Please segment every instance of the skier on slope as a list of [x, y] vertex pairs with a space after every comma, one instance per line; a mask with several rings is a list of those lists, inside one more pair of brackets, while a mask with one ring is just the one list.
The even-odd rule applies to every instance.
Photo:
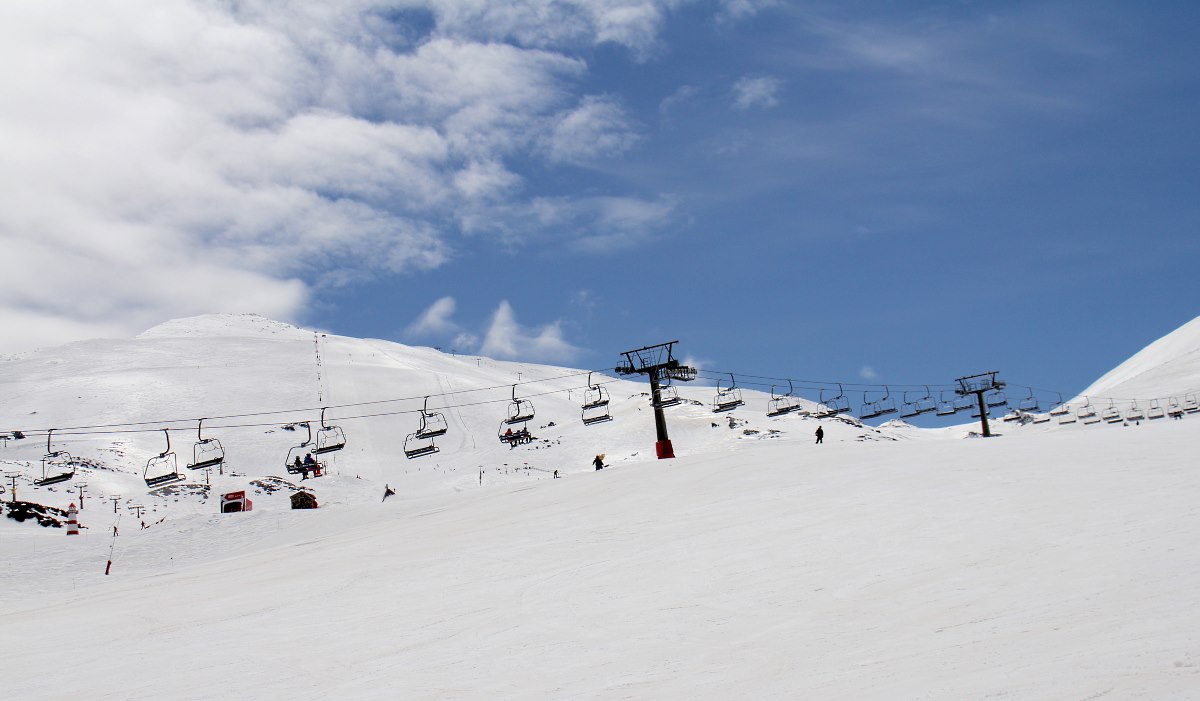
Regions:
[[604, 454], [599, 454], [594, 458], [593, 463], [595, 470], [599, 471], [604, 468], [604, 464], [603, 460], [604, 458]]
[[382, 501], [386, 501], [387, 498], [395, 494], [395, 491], [391, 489], [389, 485], [385, 484], [385, 491], [383, 495]]
[[824, 433], [823, 428], [819, 425], [815, 431], [816, 441], [817, 444], [823, 444], [823, 439]]

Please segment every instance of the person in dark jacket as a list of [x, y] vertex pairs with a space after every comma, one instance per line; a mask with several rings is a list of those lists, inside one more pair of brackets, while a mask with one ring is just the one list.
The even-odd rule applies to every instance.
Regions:
[[822, 427], [818, 426], [815, 432], [816, 439], [816, 443], [819, 444], [823, 443], [824, 432]]
[[596, 471], [603, 469], [604, 465], [603, 460], [603, 454], [599, 454], [601, 455], [597, 455], [593, 461], [594, 466]]

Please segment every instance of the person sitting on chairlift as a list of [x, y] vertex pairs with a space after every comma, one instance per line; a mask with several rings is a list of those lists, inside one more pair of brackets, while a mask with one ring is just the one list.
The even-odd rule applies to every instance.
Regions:
[[306, 465], [313, 465], [315, 462], [311, 454], [306, 454], [303, 462]]
[[294, 465], [295, 467], [299, 468], [302, 466], [301, 459], [299, 455], [298, 454], [295, 458]]

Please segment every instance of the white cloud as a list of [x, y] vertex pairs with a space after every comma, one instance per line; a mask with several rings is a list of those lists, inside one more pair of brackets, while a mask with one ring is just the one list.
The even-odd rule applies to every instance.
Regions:
[[496, 358], [561, 362], [568, 361], [578, 356], [581, 350], [565, 341], [559, 321], [533, 329], [522, 327], [517, 321], [515, 313], [508, 301], [502, 301], [493, 316], [479, 350], [480, 354]]
[[511, 40], [520, 45], [547, 48], [561, 47], [582, 42], [598, 43], [609, 42], [624, 46], [643, 58], [656, 49], [657, 35], [667, 10], [674, 2], [649, 0], [560, 0], [552, 3], [541, 0], [510, 0], [502, 3], [491, 0], [437, 0], [431, 4], [440, 27], [453, 33], [470, 35], [477, 38], [504, 41]]
[[878, 379], [878, 373], [874, 369], [874, 368], [868, 365], [869, 366], [864, 366], [860, 369], [859, 374], [860, 378], [870, 381]]
[[419, 337], [453, 335], [460, 333], [460, 328], [451, 320], [457, 307], [454, 297], [445, 296], [437, 300], [432, 304], [413, 322], [404, 330], [407, 336]]
[[495, 358], [534, 361], [563, 362], [578, 357], [581, 351], [565, 339], [561, 321], [531, 328], [522, 326], [517, 320], [515, 311], [508, 301], [501, 301], [492, 315], [481, 336], [468, 330], [453, 319], [458, 307], [453, 297], [446, 296], [435, 301], [415, 320], [405, 328], [405, 337], [414, 340], [448, 340], [451, 347], [459, 352], [476, 353]]
[[782, 81], [776, 78], [768, 77], [755, 77], [745, 76], [736, 81], [733, 87], [733, 106], [739, 110], [748, 110], [754, 108], [769, 108], [778, 104], [778, 94], [782, 86]]
[[[315, 288], [445, 265], [455, 253], [456, 224], [509, 234], [517, 229], [515, 219], [490, 228], [477, 223], [493, 214], [534, 210], [539, 196], [509, 164], [537, 157], [572, 163], [624, 152], [635, 139], [622, 108], [612, 99], [577, 95], [587, 65], [566, 50], [612, 41], [643, 57], [654, 48], [666, 3], [634, 0], [494, 3], [481, 0], [383, 0], [209, 3], [198, 0], [98, 0], [82, 5], [64, 0], [0, 5], [0, 94], [6, 95], [0, 123], [5, 145], [0, 181], [7, 205], [0, 209], [0, 241], [9, 259], [22, 261], [0, 277], [0, 318], [23, 320], [18, 333], [6, 334], [0, 349], [7, 352], [90, 334], [131, 335], [164, 319], [211, 311], [253, 311], [297, 322]], [[594, 195], [581, 205], [563, 197], [561, 209], [614, 211]], [[433, 18], [432, 26], [393, 20], [405, 14]], [[554, 348], [552, 334], [535, 347]]]
[[638, 139], [623, 110], [613, 99], [605, 97], [588, 96], [576, 107], [563, 115], [553, 127], [548, 139], [548, 148], [550, 160], [558, 162], [580, 162], [623, 153], [633, 146]]
[[753, 16], [766, 9], [779, 5], [781, 0], [720, 0], [719, 4], [721, 9], [718, 19], [728, 21], [734, 21]]

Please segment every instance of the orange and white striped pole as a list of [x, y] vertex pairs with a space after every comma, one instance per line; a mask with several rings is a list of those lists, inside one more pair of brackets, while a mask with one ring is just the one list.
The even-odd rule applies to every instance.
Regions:
[[68, 517], [66, 522], [67, 530], [67, 535], [79, 535], [79, 528], [77, 518], [77, 510], [75, 504], [71, 501], [68, 511]]

